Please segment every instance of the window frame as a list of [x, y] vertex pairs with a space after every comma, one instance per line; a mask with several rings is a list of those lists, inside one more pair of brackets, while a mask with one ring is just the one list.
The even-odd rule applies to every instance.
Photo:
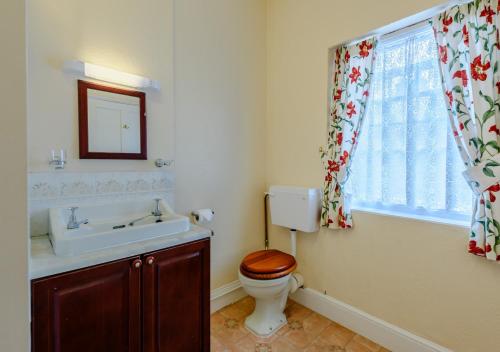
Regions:
[[[469, 228], [471, 223], [471, 217], [467, 217], [460, 213], [444, 211], [441, 210], [437, 211], [432, 211], [422, 207], [412, 208], [409, 212], [408, 207], [396, 205], [385, 205], [381, 203], [359, 202], [353, 202], [351, 205], [351, 210], [394, 217], [411, 219], [429, 222], [452, 225]], [[453, 214], [453, 217], [448, 215]]]

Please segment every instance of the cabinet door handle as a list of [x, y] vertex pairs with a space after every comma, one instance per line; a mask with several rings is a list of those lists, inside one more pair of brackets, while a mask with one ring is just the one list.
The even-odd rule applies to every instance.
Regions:
[[149, 256], [148, 258], [147, 256], [146, 263], [149, 265], [153, 265], [155, 258], [153, 256]]
[[142, 261], [139, 259], [137, 259], [132, 262], [132, 267], [136, 269], [140, 268], [142, 265]]

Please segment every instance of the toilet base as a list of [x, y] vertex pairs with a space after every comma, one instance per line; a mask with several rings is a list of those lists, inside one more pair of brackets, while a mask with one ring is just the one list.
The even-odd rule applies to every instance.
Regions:
[[[270, 325], [268, 321], [264, 326], [258, 319], [251, 319], [251, 316], [247, 317], [245, 321], [245, 327], [249, 330], [255, 335], [259, 337], [266, 338], [271, 336], [277, 331], [287, 324], [286, 316], [283, 313], [279, 323], [275, 324], [271, 324]], [[258, 330], [265, 330], [267, 326], [270, 332], [266, 334], [262, 333], [258, 333], [257, 329]]]
[[245, 325], [252, 333], [260, 337], [268, 337], [273, 334], [283, 326], [287, 324], [287, 320], [284, 311], [289, 293], [293, 293], [303, 282], [302, 275], [295, 273], [276, 279], [268, 280], [257, 280], [246, 277], [239, 271], [239, 277], [240, 281], [246, 293], [255, 298], [255, 308], [252, 314], [246, 318]]
[[273, 334], [287, 323], [286, 317], [284, 312], [290, 290], [291, 274], [281, 278], [273, 280], [255, 280], [247, 278], [240, 273], [240, 280], [246, 292], [255, 298], [255, 310], [245, 320], [245, 326], [254, 334], [260, 337], [267, 337]]
[[284, 294], [283, 296], [272, 299], [256, 299], [256, 306], [253, 313], [245, 319], [245, 325], [251, 332], [260, 337], [269, 337], [282, 327], [288, 323], [285, 315], [283, 312], [288, 295]]

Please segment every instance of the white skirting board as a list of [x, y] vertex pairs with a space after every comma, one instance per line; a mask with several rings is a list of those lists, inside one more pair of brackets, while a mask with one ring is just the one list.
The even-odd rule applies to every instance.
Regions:
[[384, 321], [356, 308], [310, 288], [301, 288], [291, 296], [291, 298], [308, 308], [354, 331], [359, 334], [368, 338], [394, 352], [452, 352], [451, 350], [416, 335], [396, 326]]
[[226, 306], [231, 304], [243, 298], [247, 295], [244, 291], [239, 280], [234, 280], [236, 281], [231, 282], [213, 290], [211, 290], [210, 297], [211, 304], [210, 305], [210, 310], [211, 314], [221, 309]]

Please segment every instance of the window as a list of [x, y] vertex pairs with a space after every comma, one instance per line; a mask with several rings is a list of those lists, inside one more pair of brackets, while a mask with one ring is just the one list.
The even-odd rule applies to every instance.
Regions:
[[368, 103], [366, 115], [357, 150], [354, 156], [350, 177], [347, 186], [347, 192], [352, 194], [353, 208], [368, 208], [415, 215], [443, 218], [461, 221], [469, 220], [472, 209], [472, 194], [461, 173], [465, 168], [450, 130], [440, 77], [434, 37], [430, 26], [420, 26], [415, 28], [403, 30], [381, 39], [375, 65], [371, 96]]

